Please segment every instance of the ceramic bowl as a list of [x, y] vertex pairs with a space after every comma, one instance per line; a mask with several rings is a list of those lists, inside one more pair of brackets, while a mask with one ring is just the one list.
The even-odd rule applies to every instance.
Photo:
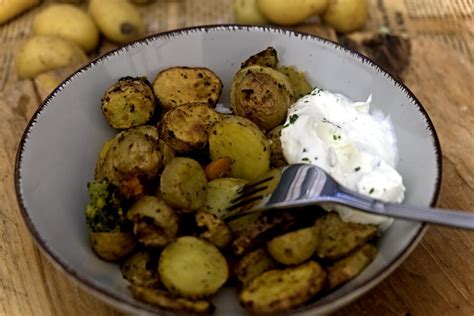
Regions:
[[[64, 81], [40, 106], [28, 125], [20, 143], [15, 169], [17, 197], [26, 223], [39, 248], [66, 274], [88, 290], [117, 307], [133, 313], [168, 313], [133, 299], [117, 265], [102, 261], [91, 251], [84, 214], [84, 208], [88, 200], [86, 185], [92, 178], [97, 155], [104, 141], [114, 136], [116, 132], [108, 126], [100, 110], [100, 99], [106, 89], [119, 78], [125, 76], [146, 76], [152, 81], [160, 70], [173, 66], [204, 66], [213, 70], [223, 81], [224, 87], [220, 102], [225, 106], [229, 104], [229, 89], [232, 78], [247, 57], [269, 46], [276, 47], [282, 65], [293, 65], [304, 71], [313, 85], [344, 94], [353, 100], [365, 100], [369, 94], [373, 94], [373, 107], [391, 116], [398, 142], [399, 158], [397, 168], [403, 177], [406, 188], [406, 203], [422, 206], [434, 205], [437, 198], [441, 179], [441, 155], [438, 139], [430, 119], [420, 103], [407, 88], [366, 57], [324, 39], [277, 28], [227, 25], [189, 28], [154, 35], [120, 48], [96, 59]], [[292, 312], [304, 315], [311, 315], [332, 312], [367, 292], [386, 277], [403, 262], [423, 236], [425, 225], [419, 222], [396, 220], [377, 242], [379, 253], [374, 261], [357, 277], [337, 290]], [[239, 315], [245, 313], [238, 303], [236, 289], [225, 288], [212, 298], [217, 308], [216, 315]]]

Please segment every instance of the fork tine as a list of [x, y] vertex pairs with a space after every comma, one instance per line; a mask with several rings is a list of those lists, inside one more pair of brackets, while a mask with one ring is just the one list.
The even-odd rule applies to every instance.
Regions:
[[264, 187], [259, 187], [253, 190], [243, 190], [241, 194], [235, 198], [230, 201], [231, 203], [235, 203], [239, 201], [240, 200], [246, 199], [248, 197], [252, 196], [252, 195], [267, 189], [269, 187], [267, 186], [262, 186]]
[[263, 197], [259, 196], [255, 196], [257, 197], [252, 197], [245, 200], [241, 200], [240, 202], [234, 204], [227, 208], [227, 211], [232, 211], [242, 207], [253, 202], [260, 200]]
[[273, 176], [272, 176], [265, 178], [256, 182], [249, 183], [247, 184], [237, 191], [238, 194], [242, 194], [242, 193], [255, 187], [259, 185], [269, 181], [273, 179]]
[[270, 176], [261, 180], [247, 184], [237, 191], [238, 196], [230, 201], [231, 205], [227, 209], [228, 211], [232, 211], [242, 207], [246, 205], [256, 201], [262, 198], [262, 196], [251, 196], [263, 191], [269, 187], [265, 184], [273, 179], [273, 176]]

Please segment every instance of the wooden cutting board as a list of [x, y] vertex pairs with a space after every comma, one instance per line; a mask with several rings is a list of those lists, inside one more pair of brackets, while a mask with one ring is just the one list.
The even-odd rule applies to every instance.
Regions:
[[[17, 81], [13, 87], [0, 94], [0, 270], [0, 315], [121, 315], [114, 310], [80, 288], [52, 266], [36, 248], [22, 220], [15, 197], [13, 173], [16, 150], [21, 134], [40, 101], [37, 88], [32, 81]], [[474, 125], [474, 66], [460, 55], [444, 45], [420, 38], [412, 38], [409, 64], [403, 79], [425, 107], [433, 121], [441, 141], [444, 168], [442, 189], [439, 203], [441, 207], [465, 210], [474, 210], [474, 139], [472, 129]], [[340, 311], [336, 315], [474, 315], [474, 233], [437, 227], [431, 227], [422, 241], [409, 258], [390, 276], [367, 295]]]

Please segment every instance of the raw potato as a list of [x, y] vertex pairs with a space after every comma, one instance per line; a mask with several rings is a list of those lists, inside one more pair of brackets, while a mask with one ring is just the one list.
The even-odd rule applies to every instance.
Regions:
[[41, 3], [41, 0], [2, 0], [0, 3], [0, 25], [19, 15], [29, 9]]
[[342, 284], [347, 282], [357, 276], [375, 257], [377, 253], [377, 248], [370, 244], [366, 244], [358, 250], [352, 254], [336, 262], [328, 268], [328, 279], [330, 288], [334, 288]]
[[204, 300], [192, 300], [179, 297], [162, 290], [149, 288], [141, 286], [135, 286], [131, 285], [130, 289], [134, 297], [139, 300], [157, 306], [161, 308], [179, 313], [180, 316], [182, 313], [194, 315], [210, 315], [215, 309], [214, 305], [208, 301]]
[[296, 267], [280, 270], [271, 270], [264, 273], [254, 279], [244, 288], [240, 294], [240, 301], [243, 306], [253, 314], [258, 315], [283, 312], [303, 304], [321, 290], [326, 280], [326, 273], [320, 265], [312, 260], [307, 263]]
[[195, 237], [187, 236], [179, 238], [165, 248], [161, 254], [159, 262], [159, 272], [163, 285], [171, 292], [189, 298], [198, 298], [210, 296], [219, 290], [226, 281], [229, 273], [227, 263], [225, 257], [221, 254], [217, 248], [208, 242], [199, 239]]
[[251, 181], [259, 177], [269, 170], [270, 160], [270, 151], [268, 141], [265, 136], [256, 125], [247, 119], [239, 117], [230, 117], [215, 124], [211, 131], [209, 139], [210, 157], [214, 160], [227, 156], [233, 160], [232, 171], [231, 173], [232, 177], [243, 179]]
[[281, 0], [257, 0], [257, 2], [260, 12], [274, 24], [287, 26], [301, 23], [311, 16], [323, 13], [326, 9], [330, 0], [299, 0], [295, 1]]
[[117, 261], [127, 256], [132, 253], [135, 248], [136, 244], [136, 240], [134, 236], [131, 232], [90, 232], [90, 238], [93, 249], [99, 257], [107, 261]]
[[376, 225], [367, 225], [355, 223], [343, 222], [337, 213], [331, 212], [316, 221], [315, 227], [319, 232], [320, 241], [316, 253], [321, 258], [325, 258], [334, 260], [342, 257], [350, 253], [368, 241], [376, 236], [378, 230]]
[[137, 8], [127, 0], [90, 0], [89, 5], [89, 12], [100, 30], [107, 38], [115, 42], [125, 44], [137, 39], [145, 34], [145, 27], [144, 22]]
[[123, 277], [127, 280], [134, 285], [147, 287], [151, 288], [155, 288], [159, 286], [160, 282], [158, 274], [158, 256], [154, 255], [147, 251], [140, 251], [135, 253], [125, 260], [122, 264], [120, 268]]
[[208, 144], [209, 134], [210, 130], [214, 124], [221, 120], [220, 115], [205, 103], [189, 104], [174, 107], [165, 113], [159, 124], [160, 136], [167, 144], [177, 152], [184, 153], [202, 149]]
[[278, 57], [277, 52], [273, 47], [269, 47], [264, 50], [250, 57], [245, 61], [241, 64], [241, 68], [244, 68], [253, 65], [258, 65], [264, 67], [276, 68], [278, 64]]
[[337, 32], [344, 33], [352, 32], [361, 28], [365, 25], [369, 15], [369, 6], [367, 0], [333, 0], [329, 2], [329, 6], [323, 17], [324, 22], [335, 29]]
[[33, 78], [43, 72], [54, 69], [65, 67], [65, 66], [83, 63], [87, 61], [87, 57], [83, 50], [75, 43], [59, 37], [51, 36], [42, 36], [34, 36], [28, 39], [18, 52], [15, 59], [17, 72], [21, 79], [28, 78]]
[[134, 233], [140, 243], [148, 247], [163, 247], [175, 239], [178, 229], [178, 217], [173, 209], [167, 205], [164, 201], [157, 197], [153, 196], [144, 196], [137, 201], [136, 201], [126, 214], [127, 219], [134, 223]]
[[104, 115], [108, 122], [113, 128], [120, 129], [126, 129], [142, 125], [148, 122], [153, 115], [155, 110], [155, 99], [151, 88], [148, 81], [145, 77], [122, 77], [107, 90], [101, 100], [101, 108]]
[[214, 214], [206, 212], [201, 212], [196, 213], [196, 221], [198, 229], [204, 231], [198, 236], [201, 238], [208, 241], [214, 245], [219, 248], [224, 248], [229, 245], [232, 240], [232, 233], [223, 220], [218, 217]]
[[264, 130], [269, 130], [277, 126], [283, 122], [287, 114], [288, 109], [290, 105], [294, 100], [294, 95], [293, 88], [287, 76], [272, 68], [255, 65], [251, 65], [240, 70], [235, 76], [232, 82], [230, 95], [231, 101], [231, 108], [236, 115], [247, 118]]
[[161, 176], [160, 192], [164, 201], [171, 206], [174, 207], [189, 211], [197, 210], [203, 207], [206, 203], [207, 189], [207, 180], [204, 171], [197, 161], [189, 158], [179, 157], [175, 157], [165, 168]]
[[200, 67], [173, 67], [164, 70], [159, 73], [153, 83], [153, 90], [161, 105], [165, 109], [169, 109], [180, 105], [192, 103], [206, 103], [211, 107], [215, 107], [222, 91], [223, 84], [217, 75], [209, 69]]
[[74, 42], [87, 52], [94, 50], [97, 47], [99, 39], [99, 32], [97, 27], [91, 17], [85, 12], [76, 6], [69, 4], [53, 4], [40, 12], [34, 17], [32, 25], [32, 33], [35, 35], [45, 35], [58, 36]]
[[242, 24], [261, 25], [268, 23], [267, 19], [262, 15], [258, 8], [256, 0], [234, 0], [234, 14], [236, 23]]
[[298, 99], [306, 95], [312, 91], [312, 88], [303, 72], [298, 71], [293, 67], [284, 66], [277, 69], [288, 77], [293, 88], [295, 94], [295, 98]]
[[273, 259], [262, 247], [256, 250], [249, 253], [242, 257], [240, 261], [236, 264], [235, 269], [235, 274], [241, 283], [241, 284], [245, 286], [252, 280], [256, 277], [269, 270], [277, 268], [278, 266], [277, 262], [273, 260]]
[[311, 257], [317, 249], [319, 237], [314, 227], [308, 227], [281, 235], [274, 238], [267, 243], [267, 249], [270, 255], [278, 262], [287, 265], [297, 265], [302, 263]]
[[238, 190], [242, 188], [247, 182], [246, 180], [233, 178], [220, 178], [210, 181], [208, 184], [208, 190], [206, 202], [206, 210], [211, 213], [214, 214], [223, 219], [232, 214], [231, 212], [227, 212], [227, 208], [232, 205], [231, 201], [238, 196]]
[[266, 135], [270, 145], [270, 150], [271, 154], [270, 159], [270, 164], [272, 168], [276, 168], [281, 167], [288, 165], [288, 164], [284, 156], [280, 138], [281, 136], [281, 131], [283, 127], [281, 124], [270, 131]]

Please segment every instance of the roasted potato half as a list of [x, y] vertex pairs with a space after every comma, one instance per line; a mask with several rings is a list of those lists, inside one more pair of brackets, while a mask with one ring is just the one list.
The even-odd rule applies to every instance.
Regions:
[[208, 242], [191, 236], [185, 236], [179, 238], [164, 249], [161, 254], [158, 267], [161, 280], [165, 287], [171, 292], [187, 298], [200, 298], [209, 296], [218, 291], [227, 280], [229, 273], [226, 259], [215, 246]]
[[343, 257], [356, 249], [371, 239], [375, 237], [378, 231], [377, 226], [373, 225], [369, 225], [347, 222], [342, 221], [338, 214], [334, 212], [331, 212], [316, 221], [315, 227], [319, 232], [320, 241], [316, 253], [321, 258], [325, 258], [334, 260]]
[[139, 242], [148, 247], [163, 247], [175, 239], [178, 229], [178, 217], [173, 209], [162, 200], [160, 198], [153, 196], [144, 196], [137, 201], [136, 201], [128, 211], [126, 215], [127, 219], [134, 223], [133, 230]]
[[161, 106], [165, 109], [170, 109], [180, 105], [192, 103], [205, 103], [214, 108], [221, 94], [223, 85], [221, 81], [217, 75], [209, 69], [205, 68], [197, 67], [192, 68], [188, 67], [173, 67], [164, 70], [159, 73], [153, 83], [153, 90]]
[[284, 121], [289, 107], [294, 100], [294, 92], [291, 83], [286, 75], [270, 67], [264, 67], [257, 65], [253, 65], [241, 69], [235, 76], [232, 82], [230, 95], [231, 101], [231, 108], [236, 115], [247, 118], [253, 122], [263, 130], [269, 130], [279, 125]]
[[123, 277], [127, 280], [134, 285], [147, 287], [151, 288], [155, 288], [159, 286], [160, 282], [158, 274], [158, 262], [159, 256], [152, 254], [147, 251], [138, 251], [126, 259], [121, 265], [120, 269]]
[[148, 122], [153, 115], [155, 110], [155, 98], [149, 83], [147, 79], [143, 77], [125, 77], [120, 79], [109, 88], [101, 99], [101, 109], [107, 121], [113, 128], [120, 129], [125, 129], [136, 126], [142, 125]]
[[159, 123], [160, 137], [172, 148], [177, 152], [183, 153], [204, 148], [208, 142], [210, 130], [214, 124], [221, 120], [220, 115], [206, 104], [201, 103], [197, 104], [188, 104], [175, 107], [166, 112]]
[[352, 254], [336, 262], [328, 268], [328, 279], [330, 288], [334, 288], [342, 284], [347, 282], [355, 277], [374, 259], [377, 254], [377, 248], [370, 244], [366, 244]]
[[245, 61], [241, 64], [241, 68], [243, 68], [254, 65], [257, 65], [265, 67], [276, 68], [278, 64], [278, 59], [277, 52], [273, 47], [269, 47], [264, 50], [250, 57]]
[[286, 75], [290, 81], [293, 88], [295, 94], [295, 98], [298, 99], [306, 95], [312, 91], [312, 88], [303, 72], [298, 71], [296, 68], [289, 66], [283, 66], [276, 69]]
[[252, 280], [248, 285], [244, 287], [240, 294], [240, 301], [243, 306], [253, 314], [258, 315], [283, 312], [303, 304], [320, 291], [325, 283], [326, 277], [326, 273], [320, 265], [313, 261], [309, 261], [308, 263], [298, 266], [281, 270], [271, 270], [264, 273]]
[[205, 209], [209, 212], [218, 216], [223, 219], [232, 214], [226, 210], [231, 204], [232, 200], [238, 196], [238, 190], [242, 188], [248, 181], [242, 179], [232, 178], [220, 178], [208, 182], [208, 190]]
[[180, 314], [182, 313], [194, 315], [210, 315], [215, 309], [214, 305], [208, 301], [204, 300], [192, 300], [176, 296], [163, 290], [149, 288], [142, 286], [132, 286], [129, 287], [133, 296], [137, 299], [146, 303], [158, 306], [164, 309], [176, 312]]
[[281, 167], [288, 165], [288, 164], [283, 154], [283, 152], [280, 137], [283, 126], [279, 125], [267, 133], [267, 138], [270, 145], [270, 153], [271, 151], [270, 160], [270, 164], [272, 168], [276, 168]]
[[206, 212], [201, 211], [196, 213], [196, 221], [198, 229], [203, 232], [199, 233], [199, 237], [203, 239], [208, 241], [214, 245], [219, 248], [224, 248], [229, 245], [232, 240], [232, 233], [223, 220], [218, 217], [214, 214]]
[[252, 280], [256, 277], [269, 270], [277, 268], [278, 266], [277, 262], [266, 252], [264, 248], [259, 248], [243, 256], [240, 260], [236, 265], [234, 270], [237, 277], [242, 285], [246, 285]]
[[310, 227], [304, 228], [278, 236], [270, 240], [267, 244], [267, 250], [272, 257], [278, 262], [287, 265], [297, 265], [302, 263], [311, 257], [317, 249], [319, 236], [315, 228], [312, 226]]
[[215, 124], [211, 131], [209, 138], [209, 146], [211, 159], [214, 160], [224, 157], [230, 157], [233, 161], [231, 173], [232, 177], [251, 181], [259, 177], [269, 170], [270, 160], [270, 150], [268, 141], [260, 129], [253, 123], [247, 119], [240, 117], [230, 117]]
[[176, 155], [175, 151], [165, 142], [161, 139], [159, 141], [159, 149], [162, 157], [163, 165], [164, 166], [166, 166]]
[[115, 231], [111, 232], [90, 232], [90, 238], [93, 249], [98, 256], [103, 259], [107, 261], [117, 261], [129, 255], [134, 250], [137, 243], [135, 237], [132, 232], [126, 232]]
[[190, 158], [176, 157], [170, 162], [166, 166], [161, 175], [160, 192], [164, 201], [171, 206], [183, 210], [191, 211], [200, 209], [206, 204], [207, 188], [207, 180], [204, 171], [198, 162]]

